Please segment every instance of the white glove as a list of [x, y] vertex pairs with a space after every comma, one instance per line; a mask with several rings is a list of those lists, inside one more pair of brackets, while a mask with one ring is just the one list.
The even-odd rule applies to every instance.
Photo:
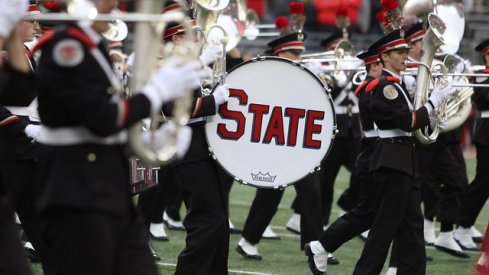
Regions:
[[205, 48], [204, 48], [202, 53], [199, 57], [199, 60], [202, 62], [203, 66], [207, 66], [212, 63], [223, 54], [223, 51], [222, 46], [216, 45], [211, 45]]
[[29, 124], [29, 126], [28, 124], [24, 130], [25, 133], [28, 137], [34, 139], [32, 140], [37, 140], [37, 139], [39, 136], [40, 131], [42, 126], [38, 125]]
[[170, 101], [182, 96], [186, 93], [200, 87], [200, 83], [206, 75], [199, 61], [192, 61], [179, 66], [176, 66], [181, 62], [176, 58], [172, 58], [160, 67], [158, 71], [145, 87], [143, 89], [142, 93], [147, 96], [151, 103], [151, 109], [152, 113], [158, 112], [161, 107], [162, 103]]
[[29, 1], [27, 0], [0, 0], [0, 37], [7, 38], [9, 37], [11, 32], [15, 27], [17, 22], [27, 13], [28, 9]]
[[317, 61], [312, 61], [314, 62], [307, 62], [305, 63], [305, 67], [307, 68], [316, 75], [319, 76], [323, 73], [322, 66], [322, 64], [321, 63]]
[[216, 105], [218, 106], [228, 101], [229, 97], [229, 93], [228, 86], [229, 85], [225, 84], [221, 86], [220, 86], [215, 90], [213, 94], [215, 101]]
[[176, 146], [177, 150], [176, 154], [178, 158], [183, 157], [187, 151], [190, 145], [192, 133], [191, 127], [187, 126], [180, 127], [179, 131], [177, 133], [177, 128], [174, 122], [169, 121], [164, 124], [154, 132], [146, 131], [142, 133], [142, 138], [143, 142], [150, 146], [155, 151], [159, 150], [169, 143], [174, 143], [176, 137]]
[[342, 88], [346, 86], [347, 82], [347, 77], [344, 71], [340, 71], [333, 74], [333, 77], [335, 81], [336, 86]]
[[434, 109], [438, 107], [440, 103], [448, 97], [457, 92], [457, 89], [455, 88], [450, 84], [445, 87], [441, 88], [434, 89], [431, 94], [429, 98], [429, 100], [433, 105]]

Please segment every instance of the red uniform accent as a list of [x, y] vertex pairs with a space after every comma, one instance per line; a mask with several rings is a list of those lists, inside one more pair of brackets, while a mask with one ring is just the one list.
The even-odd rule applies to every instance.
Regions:
[[68, 28], [67, 30], [67, 34], [72, 37], [77, 39], [83, 43], [90, 48], [94, 48], [97, 46], [90, 38], [86, 33], [76, 28]]
[[54, 38], [55, 32], [53, 31], [48, 31], [44, 33], [44, 34], [38, 41], [35, 46], [34, 46], [30, 52], [30, 56], [31, 55], [41, 48], [42, 48], [44, 44], [45, 44]]
[[367, 85], [366, 90], [367, 93], [371, 93], [376, 87], [379, 83], [379, 79], [375, 79], [373, 80]]
[[18, 117], [14, 115], [11, 116], [1, 121], [0, 122], [0, 127], [6, 126], [7, 125], [17, 120], [19, 120], [19, 117]]
[[361, 90], [371, 82], [367, 80], [364, 80], [357, 88], [354, 93], [358, 96]]
[[200, 112], [202, 105], [202, 97], [201, 97], [197, 99], [192, 117], [198, 116], [196, 115]]
[[[379, 83], [381, 81], [378, 79], [373, 79], [367, 86], [366, 91], [367, 93], [371, 93], [376, 87]], [[387, 81], [395, 83], [399, 83], [401, 82], [399, 78], [391, 76], [386, 76], [388, 77], [382, 77], [382, 78], [387, 80]]]

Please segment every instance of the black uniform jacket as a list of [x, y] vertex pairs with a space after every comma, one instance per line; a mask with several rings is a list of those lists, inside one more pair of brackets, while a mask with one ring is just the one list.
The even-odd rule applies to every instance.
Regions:
[[32, 159], [36, 157], [36, 144], [25, 134], [24, 129], [30, 122], [28, 116], [18, 116], [11, 113], [8, 109], [2, 106], [19, 106], [24, 107], [29, 105], [36, 96], [35, 87], [35, 79], [33, 73], [22, 73], [11, 68], [7, 63], [4, 70], [0, 74], [0, 159], [5, 160], [21, 160]]
[[[473, 139], [475, 143], [481, 144], [489, 147], [489, 117], [484, 118], [480, 117], [476, 121], [475, 131]], [[474, 87], [474, 93], [472, 98], [476, 105], [478, 110], [481, 112], [489, 112], [489, 87]], [[489, 77], [484, 79], [476, 79], [476, 83], [483, 84], [489, 84]], [[489, 68], [479, 72], [482, 73], [489, 73]]]
[[[371, 92], [371, 113], [375, 123], [380, 130], [401, 130], [406, 132], [410, 132], [430, 124], [429, 115], [427, 110], [424, 106], [417, 110], [413, 111], [408, 92], [398, 78], [397, 81], [390, 73], [384, 70], [381, 77], [378, 81], [372, 81]], [[381, 137], [378, 142], [372, 160], [370, 170], [376, 170], [382, 167], [394, 169], [415, 177], [419, 175], [419, 169], [414, 148], [414, 139], [407, 136], [383, 138], [381, 133]]]
[[[139, 94], [128, 99], [121, 98], [112, 94], [113, 89], [109, 78], [111, 70], [108, 54], [99, 36], [90, 29], [83, 29], [75, 25], [63, 25], [41, 39], [38, 45], [42, 50], [38, 70], [39, 94], [38, 98], [40, 115], [43, 125], [53, 130], [66, 129], [85, 129], [89, 134], [101, 139], [119, 133], [139, 120], [148, 116], [150, 111], [150, 101], [145, 95]], [[128, 162], [123, 149], [124, 141], [116, 143], [106, 143], [94, 141], [77, 142], [72, 144], [52, 142], [43, 141], [46, 146], [46, 155], [41, 162], [41, 169], [45, 187], [40, 203], [41, 209], [45, 210], [53, 206], [98, 210], [113, 214], [124, 214], [130, 208]], [[109, 64], [108, 69], [104, 71], [103, 64]], [[98, 60], [94, 52], [99, 52]]]
[[[179, 164], [201, 160], [209, 157], [209, 148], [205, 134], [205, 116], [214, 115], [217, 111], [215, 100], [213, 95], [201, 96], [200, 88], [193, 91], [193, 104], [192, 117], [188, 126], [190, 126], [192, 130], [192, 137], [190, 146], [183, 159], [174, 161], [174, 164]], [[167, 115], [171, 116], [173, 107], [173, 104], [165, 104], [162, 111]]]
[[[362, 84], [354, 91], [358, 98], [359, 109], [360, 113], [360, 118], [363, 131], [369, 131], [374, 130], [374, 121], [372, 115], [370, 111], [371, 99], [371, 93], [365, 92], [368, 85], [374, 78], [368, 75]], [[362, 140], [360, 152], [356, 160], [356, 167], [369, 167], [370, 165], [371, 157], [375, 148], [376, 140], [377, 142], [378, 137], [368, 137], [364, 136]]]

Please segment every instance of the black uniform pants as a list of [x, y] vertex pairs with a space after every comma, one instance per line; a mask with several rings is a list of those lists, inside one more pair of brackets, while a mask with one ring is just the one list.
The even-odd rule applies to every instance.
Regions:
[[29, 266], [20, 242], [18, 230], [13, 218], [14, 212], [10, 203], [10, 201], [3, 191], [1, 192], [0, 199], [0, 274], [25, 275], [29, 275], [33, 274], [29, 267]]
[[40, 193], [39, 181], [35, 178], [36, 168], [36, 162], [33, 160], [4, 160], [0, 162], [0, 181], [4, 186], [14, 208], [18, 215], [25, 233], [30, 241], [33, 245], [41, 259], [45, 273], [49, 271], [48, 257], [46, 247], [42, 239], [40, 227], [40, 222], [35, 205]]
[[52, 254], [54, 275], [122, 275], [144, 274], [151, 275], [159, 274], [149, 249], [147, 234], [143, 226], [141, 218], [135, 215], [131, 217], [111, 215], [97, 211], [58, 208], [48, 210], [43, 216], [43, 222], [44, 238]]
[[480, 212], [489, 196], [489, 146], [478, 144], [476, 144], [477, 159], [476, 170], [476, 174], [474, 179], [468, 187], [462, 198], [462, 206], [460, 216], [460, 225], [467, 228], [473, 226]]
[[[324, 222], [324, 224], [329, 224], [329, 220], [331, 212], [334, 195], [334, 183], [341, 167], [341, 166], [345, 166], [348, 171], [352, 172], [360, 148], [360, 139], [346, 138], [338, 138], [334, 140], [331, 150], [328, 155], [321, 165], [321, 171], [322, 177], [321, 181], [322, 207]], [[350, 210], [357, 205], [358, 199], [359, 181], [355, 178], [355, 174], [352, 173], [350, 179], [350, 186], [343, 194], [338, 201], [338, 205], [343, 209], [347, 211]]]
[[465, 165], [461, 148], [456, 144], [450, 145], [446, 144], [441, 141], [436, 142], [436, 143], [420, 149], [420, 160], [421, 176], [417, 179], [421, 181], [422, 198], [425, 208], [425, 217], [431, 220], [436, 216], [438, 221], [456, 224], [458, 220], [461, 204], [461, 196], [468, 184]]
[[379, 274], [382, 269], [388, 253], [391, 243], [395, 238], [399, 240], [398, 244], [401, 255], [398, 265], [397, 275], [410, 275], [425, 274], [426, 256], [423, 235], [423, 218], [420, 205], [420, 188], [415, 182], [413, 177], [398, 171], [386, 168], [381, 168], [375, 172], [375, 177], [379, 187], [375, 207], [375, 217], [362, 253], [355, 267], [354, 274], [360, 275]]
[[377, 196], [378, 189], [378, 185], [368, 167], [362, 167], [360, 166], [355, 168], [354, 174], [355, 172], [360, 183], [359, 202], [357, 206], [340, 217], [327, 228], [321, 235], [319, 240], [327, 252], [332, 253], [337, 250], [340, 246], [371, 227], [374, 217], [374, 208]]
[[[294, 184], [300, 209], [301, 217], [301, 249], [303, 249], [304, 244], [314, 240], [317, 240], [322, 232], [321, 200], [320, 187], [320, 173], [316, 172], [306, 176], [306, 177]], [[248, 241], [253, 244], [258, 244], [264, 231], [271, 221], [277, 210], [283, 195], [284, 190], [272, 189], [257, 189], [257, 191], [249, 212], [243, 229], [242, 236]]]
[[229, 249], [229, 228], [228, 219], [225, 202], [226, 189], [220, 181], [217, 169], [217, 165], [211, 158], [171, 166], [174, 172], [175, 179], [181, 188], [184, 201], [187, 208], [187, 213], [184, 219], [183, 224], [187, 232], [186, 245], [184, 249], [178, 257], [178, 261], [175, 274], [228, 274], [227, 268], [227, 264]]
[[139, 194], [137, 207], [141, 211], [146, 227], [149, 227], [150, 223], [161, 223], [164, 221], [162, 220], [163, 212], [168, 204], [169, 196], [173, 193], [169, 190], [175, 187], [175, 183], [171, 181], [172, 175], [170, 169], [166, 167], [161, 167], [158, 173], [158, 180], [159, 184], [155, 187], [145, 191]]

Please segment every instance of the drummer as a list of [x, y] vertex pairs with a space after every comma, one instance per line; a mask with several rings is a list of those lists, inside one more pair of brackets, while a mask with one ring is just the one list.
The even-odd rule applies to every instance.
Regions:
[[[284, 190], [259, 188], [257, 191], [244, 226], [241, 238], [236, 249], [244, 258], [261, 260], [262, 258], [258, 251], [257, 246], [266, 228], [269, 224], [277, 210], [279, 204], [283, 195]], [[308, 175], [294, 185], [297, 194], [302, 216], [301, 223], [301, 249], [303, 249], [304, 244], [315, 238], [319, 237], [322, 231], [322, 221], [320, 205], [320, 182], [319, 173], [315, 172]], [[285, 17], [279, 17], [275, 23], [277, 27], [282, 30], [282, 35], [268, 44], [273, 55], [295, 61], [298, 61], [302, 52], [305, 49], [304, 42], [307, 36], [302, 30], [302, 26], [290, 26], [297, 31], [292, 31]]]

